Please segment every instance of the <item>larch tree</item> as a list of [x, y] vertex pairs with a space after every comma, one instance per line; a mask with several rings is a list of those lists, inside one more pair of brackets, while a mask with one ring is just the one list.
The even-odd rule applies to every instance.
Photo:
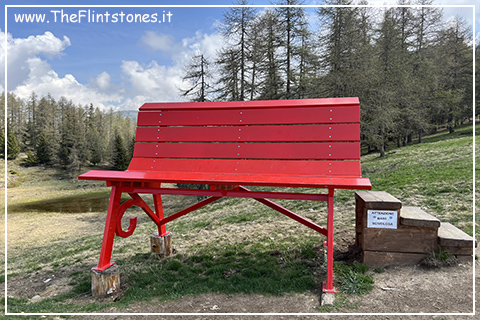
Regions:
[[188, 64], [184, 68], [184, 74], [183, 81], [187, 82], [188, 88], [180, 90], [182, 95], [182, 96], [189, 97], [191, 101], [200, 102], [208, 101], [208, 97], [209, 91], [211, 87], [210, 80], [211, 82], [210, 62], [203, 53], [198, 53], [193, 56]]
[[295, 7], [304, 4], [304, 1], [298, 0], [281, 0], [275, 4], [282, 6], [276, 8], [278, 15], [282, 49], [285, 63], [283, 67], [285, 75], [285, 98], [290, 99], [295, 98], [295, 93], [297, 84], [297, 73], [296, 71], [299, 65], [299, 54], [302, 44], [306, 45], [305, 41], [302, 42], [302, 35], [305, 35], [307, 28], [307, 20], [305, 10], [301, 7]]
[[[219, 65], [224, 67], [228, 72], [238, 72], [237, 76], [232, 75], [232, 78], [238, 78], [238, 95], [236, 100], [245, 100], [248, 85], [247, 80], [249, 63], [247, 59], [249, 55], [250, 45], [247, 41], [251, 28], [251, 24], [254, 19], [257, 11], [252, 7], [248, 7], [248, 0], [238, 0], [233, 3], [238, 7], [232, 7], [224, 13], [222, 25], [220, 29], [225, 38], [229, 41], [229, 49], [225, 51], [228, 56], [225, 64], [219, 59]], [[237, 68], [230, 68], [232, 55], [238, 59]], [[224, 89], [231, 89], [228, 86]]]

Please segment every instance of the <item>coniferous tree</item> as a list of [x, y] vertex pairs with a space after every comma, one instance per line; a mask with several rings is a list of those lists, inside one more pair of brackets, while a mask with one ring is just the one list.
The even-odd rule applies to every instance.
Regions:
[[269, 9], [259, 20], [264, 40], [263, 48], [260, 49], [264, 57], [258, 68], [262, 79], [259, 83], [259, 99], [264, 100], [269, 100], [280, 99], [283, 95], [283, 89], [284, 83], [280, 71], [280, 60], [277, 54], [281, 44], [281, 35], [279, 31], [279, 17], [277, 12]]
[[36, 119], [37, 105], [38, 101], [37, 100], [38, 98], [35, 92], [32, 92], [29, 99], [27, 106], [27, 128], [28, 138], [30, 146], [34, 147], [36, 144], [37, 132]]
[[[250, 45], [247, 40], [251, 31], [251, 23], [255, 17], [256, 11], [253, 7], [248, 7], [248, 0], [237, 0], [233, 3], [242, 7], [231, 7], [228, 11], [224, 12], [224, 16], [223, 23], [220, 29], [222, 33], [230, 44], [229, 48], [225, 52], [229, 59], [226, 60], [227, 63], [222, 63], [223, 59], [219, 60], [218, 64], [228, 70], [227, 72], [230, 73], [231, 77], [239, 80], [236, 84], [238, 91], [238, 95], [235, 100], [245, 100], [248, 86], [247, 80], [248, 76], [247, 74], [249, 65], [247, 58], [249, 57]], [[232, 62], [231, 57], [237, 58], [237, 68], [230, 68], [229, 65]], [[233, 72], [239, 73], [236, 75], [231, 74]]]
[[[321, 32], [319, 45], [322, 50], [320, 53], [322, 66], [326, 73], [323, 78], [325, 91], [321, 95], [332, 97], [339, 97], [358, 96], [358, 83], [356, 79], [362, 68], [362, 59], [358, 57], [362, 43], [363, 36], [359, 27], [361, 23], [360, 18], [360, 9], [351, 7], [322, 7], [317, 12], [319, 18], [323, 25]], [[352, 0], [327, 0], [325, 3], [335, 5], [352, 5]]]
[[49, 141], [48, 141], [44, 131], [41, 131], [41, 132], [37, 140], [36, 153], [36, 158], [39, 164], [49, 164], [52, 158], [51, 146], [50, 145]]
[[61, 165], [66, 168], [69, 164], [69, 151], [66, 145], [61, 145], [58, 151], [58, 157]]
[[305, 4], [300, 0], [281, 0], [277, 5], [286, 5], [286, 7], [281, 7], [275, 8], [279, 16], [279, 24], [282, 41], [281, 41], [285, 59], [284, 58], [285, 63], [283, 67], [285, 74], [285, 98], [288, 99], [297, 98], [295, 94], [298, 85], [297, 80], [297, 70], [300, 58], [299, 54], [302, 47], [302, 36], [306, 33], [307, 27], [307, 23], [305, 11], [302, 7], [291, 7], [293, 6]]
[[127, 169], [129, 164], [129, 161], [126, 149], [125, 149], [122, 137], [117, 133], [115, 133], [114, 140], [113, 153], [112, 158], [112, 162], [114, 169], [123, 171]]
[[10, 127], [11, 127], [9, 123], [7, 121], [7, 158], [8, 160], [12, 160], [16, 159], [16, 158], [20, 152], [20, 147], [19, 147], [17, 138], [13, 131]]
[[98, 164], [102, 161], [102, 151], [101, 140], [99, 135], [97, 131], [94, 131], [90, 133], [89, 138], [90, 151], [89, 160], [94, 166]]
[[239, 62], [236, 51], [229, 49], [224, 49], [219, 52], [219, 57], [216, 62], [219, 66], [219, 78], [217, 83], [218, 87], [216, 91], [218, 95], [217, 99], [222, 100], [231, 101], [235, 101], [240, 100], [240, 84], [239, 73], [240, 67]]
[[182, 80], [188, 82], [188, 88], [184, 90], [181, 90], [181, 95], [191, 97], [191, 101], [200, 102], [208, 101], [207, 95], [208, 96], [211, 85], [210, 83], [211, 75], [209, 68], [211, 63], [205, 57], [203, 53], [199, 53], [192, 57], [190, 63], [185, 66], [185, 75]]
[[129, 161], [129, 163], [132, 158], [133, 158], [135, 146], [135, 136], [131, 138], [130, 141], [128, 148]]
[[403, 61], [401, 57], [402, 51], [402, 33], [395, 18], [393, 9], [389, 9], [384, 12], [383, 19], [380, 26], [380, 34], [376, 44], [376, 50], [378, 54], [378, 81], [375, 85], [376, 90], [375, 97], [378, 103], [370, 107], [368, 116], [364, 118], [368, 127], [366, 133], [370, 143], [374, 145], [380, 152], [380, 156], [385, 156], [385, 145], [388, 140], [398, 134], [398, 126], [400, 110], [399, 106], [401, 99], [401, 89], [404, 88], [405, 74], [405, 70], [402, 65]]
[[2, 128], [0, 128], [0, 153], [1, 155], [5, 155], [5, 138], [4, 129]]
[[439, 108], [436, 120], [440, 123], [447, 123], [447, 127], [450, 132], [454, 132], [454, 127], [464, 119], [469, 118], [472, 114], [473, 103], [472, 98], [473, 68], [472, 64], [473, 60], [473, 48], [467, 43], [471, 40], [470, 30], [465, 21], [458, 18], [450, 19], [447, 29], [441, 33], [440, 46], [440, 58], [442, 62], [442, 66], [440, 75], [441, 83], [439, 90], [437, 92], [437, 102]]
[[[417, 132], [419, 144], [422, 142], [422, 135], [429, 129], [428, 112], [435, 103], [433, 98], [438, 84], [438, 66], [435, 65], [433, 54], [438, 46], [438, 32], [440, 32], [443, 13], [442, 9], [437, 7], [418, 7], [413, 10], [413, 31], [411, 55], [411, 62], [409, 66], [411, 73], [410, 89], [408, 109], [408, 118], [405, 122], [409, 130], [406, 141], [409, 143], [412, 142], [412, 135]], [[417, 0], [414, 4], [425, 5], [432, 5], [434, 0]]]

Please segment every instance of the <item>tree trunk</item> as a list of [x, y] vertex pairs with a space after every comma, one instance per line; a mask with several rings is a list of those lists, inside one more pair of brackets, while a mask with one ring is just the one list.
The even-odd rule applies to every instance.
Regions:
[[386, 156], [385, 151], [385, 146], [383, 142], [380, 146], [380, 157], [384, 157]]

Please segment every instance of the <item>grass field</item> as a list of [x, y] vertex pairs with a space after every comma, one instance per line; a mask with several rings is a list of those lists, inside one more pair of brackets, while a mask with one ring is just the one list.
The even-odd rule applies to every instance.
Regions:
[[[93, 205], [108, 197], [109, 192], [103, 183], [76, 181], [62, 171], [50, 168], [20, 166], [20, 160], [9, 162], [8, 199], [9, 212], [8, 219], [8, 276], [13, 285], [35, 275], [65, 274], [69, 281], [65, 286], [68, 290], [54, 297], [48, 297], [37, 303], [29, 303], [27, 296], [8, 299], [10, 312], [88, 312], [105, 309], [112, 305], [124, 307], [139, 301], [175, 299], [182, 296], [213, 292], [273, 295], [286, 295], [308, 291], [318, 291], [324, 278], [322, 237], [314, 232], [250, 199], [223, 199], [170, 223], [167, 227], [174, 235], [174, 245], [178, 252], [174, 257], [160, 261], [149, 259], [149, 235], [155, 232], [155, 227], [142, 212], [129, 209], [125, 218], [139, 214], [139, 223], [134, 234], [126, 239], [115, 239], [114, 260], [121, 266], [123, 293], [119, 301], [96, 301], [90, 298], [90, 268], [96, 264], [102, 237], [105, 212]], [[472, 235], [474, 227], [473, 218], [473, 126], [458, 127], [453, 135], [445, 132], [424, 138], [423, 143], [389, 151], [384, 159], [373, 153], [362, 157], [363, 176], [370, 178], [374, 189], [387, 191], [407, 205], [419, 206], [441, 220], [450, 222]], [[351, 244], [354, 238], [354, 191], [336, 191], [336, 238]], [[282, 200], [277, 202], [321, 225], [326, 225], [326, 206], [321, 203]], [[164, 196], [164, 205], [167, 215], [194, 203], [196, 197]], [[476, 234], [478, 239], [480, 221], [477, 215]], [[374, 272], [362, 270], [362, 274], [374, 277]], [[341, 294], [340, 302], [348, 299], [348, 294]], [[59, 205], [73, 203], [79, 208]], [[347, 275], [351, 271], [336, 267]], [[480, 170], [477, 163], [476, 175]], [[308, 189], [303, 192], [315, 192]]]

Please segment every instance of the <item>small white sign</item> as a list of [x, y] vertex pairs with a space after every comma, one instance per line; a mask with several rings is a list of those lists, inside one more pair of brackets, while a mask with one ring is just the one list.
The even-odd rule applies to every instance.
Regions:
[[398, 213], [397, 211], [383, 210], [368, 210], [367, 221], [367, 228], [378, 228], [397, 229], [397, 221]]

